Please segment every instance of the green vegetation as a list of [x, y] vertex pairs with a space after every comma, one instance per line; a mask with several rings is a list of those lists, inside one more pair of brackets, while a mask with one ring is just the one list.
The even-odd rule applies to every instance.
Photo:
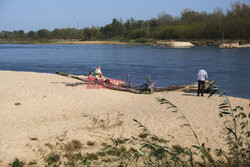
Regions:
[[61, 163], [60, 158], [60, 154], [55, 153], [51, 153], [45, 158], [45, 162], [47, 163], [46, 167], [47, 166], [59, 167]]
[[224, 13], [221, 8], [215, 9], [213, 13], [202, 12], [198, 12], [188, 9], [183, 10], [180, 17], [174, 17], [168, 14], [162, 13], [158, 15], [158, 17], [147, 20], [136, 20], [132, 18], [125, 21], [114, 18], [111, 23], [101, 27], [96, 27], [94, 26], [90, 28], [86, 27], [82, 29], [70, 28], [55, 29], [52, 31], [45, 29], [41, 29], [37, 31], [30, 31], [26, 33], [22, 30], [12, 31], [14, 32], [4, 31], [0, 31], [0, 42], [31, 43], [50, 43], [59, 40], [76, 40], [80, 41], [99, 40], [113, 40], [131, 43], [148, 43], [157, 40], [167, 40], [171, 39], [188, 40], [201, 40], [201, 44], [203, 40], [210, 40], [209, 44], [215, 44], [216, 42], [211, 43], [211, 40], [237, 40], [248, 41], [250, 38], [250, 4], [236, 3]]
[[14, 167], [22, 167], [26, 164], [25, 163], [16, 158], [13, 162], [9, 164], [9, 166]]
[[27, 164], [30, 166], [34, 166], [38, 163], [35, 161], [31, 161]]
[[[210, 153], [210, 149], [206, 147], [204, 142], [202, 143], [200, 142], [196, 133], [191, 125], [189, 121], [186, 117], [177, 107], [167, 100], [163, 98], [159, 98], [157, 99], [160, 103], [161, 104], [166, 104], [170, 106], [168, 108], [172, 109], [172, 112], [178, 113], [180, 114], [179, 118], [183, 120], [185, 122], [180, 126], [185, 127], [183, 126], [190, 128], [191, 131], [193, 136], [194, 136], [196, 143], [195, 145], [192, 145], [192, 148], [194, 148], [198, 150], [200, 154], [201, 159], [202, 157], [203, 162], [202, 166], [214, 166], [215, 161], [214, 160]], [[191, 147], [189, 151], [190, 153], [191, 156], [193, 154], [191, 149]], [[189, 162], [192, 164], [195, 162]], [[207, 162], [208, 160], [208, 164]]]
[[[239, 132], [233, 128], [229, 130], [226, 125], [225, 129], [229, 137], [227, 138], [228, 150], [216, 149], [215, 154], [212, 154], [211, 149], [205, 146], [205, 142], [200, 142], [194, 130], [186, 117], [174, 104], [163, 98], [156, 99], [162, 104], [167, 105], [167, 109], [171, 109], [171, 111], [181, 115], [177, 118], [183, 119], [184, 123], [181, 127], [185, 126], [190, 128], [191, 132], [196, 140], [196, 144], [189, 147], [183, 147], [180, 145], [169, 145], [169, 140], [163, 139], [153, 134], [141, 123], [138, 120], [134, 119], [135, 124], [141, 131], [138, 136], [133, 136], [130, 138], [111, 138], [111, 144], [102, 143], [103, 148], [96, 152], [83, 154], [80, 152], [70, 150], [61, 156], [57, 154], [49, 154], [50, 161], [47, 161], [47, 166], [55, 166], [55, 163], [59, 164], [63, 164], [67, 166], [142, 166], [179, 166], [186, 167], [190, 166], [195, 167], [203, 166], [207, 167], [214, 166], [229, 166], [242, 167], [250, 165], [249, 156], [249, 145], [248, 141], [249, 137], [249, 132], [247, 129], [247, 116], [242, 112], [234, 116], [238, 120], [234, 120], [233, 115], [231, 121], [229, 116], [225, 122], [226, 124], [232, 121], [239, 121], [241, 127]], [[219, 105], [219, 109], [228, 108], [223, 106], [228, 106], [232, 105], [228, 102]], [[243, 108], [238, 106], [231, 111], [237, 112], [237, 109], [243, 110]], [[217, 89], [216, 94], [222, 94], [221, 89]], [[235, 135], [235, 133], [243, 135], [247, 138], [245, 138]], [[62, 163], [62, 162], [64, 156], [67, 160]], [[225, 116], [228, 116], [228, 113], [221, 113]], [[223, 97], [227, 98], [224, 94]], [[244, 122], [244, 127], [242, 122]]]
[[213, 94], [217, 94], [223, 98], [223, 102], [218, 106], [219, 110], [219, 116], [226, 119], [227, 120], [223, 123], [225, 124], [225, 129], [227, 133], [227, 143], [229, 151], [228, 153], [225, 152], [220, 149], [217, 149], [217, 156], [222, 157], [223, 157], [223, 160], [221, 160], [222, 164], [225, 163], [229, 165], [230, 166], [249, 166], [250, 164], [250, 144], [249, 142], [250, 132], [248, 128], [248, 121], [250, 117], [250, 114], [248, 110], [248, 113], [243, 112], [243, 107], [239, 106], [232, 108], [231, 104], [228, 98], [221, 88], [220, 88], [216, 85], [212, 85], [210, 89], [212, 90], [211, 96]]

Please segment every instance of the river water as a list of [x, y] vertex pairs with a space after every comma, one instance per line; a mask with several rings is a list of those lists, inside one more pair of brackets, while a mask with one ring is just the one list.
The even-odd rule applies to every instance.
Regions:
[[48, 73], [54, 73], [58, 71], [66, 72], [76, 74], [88, 74], [89, 71], [94, 71], [97, 66], [101, 66], [102, 71], [106, 77], [126, 80], [128, 74], [130, 74], [133, 82], [139, 83], [143, 83], [147, 75], [151, 75], [152, 81], [159, 81], [159, 86], [170, 85], [174, 85], [191, 84], [196, 82], [196, 77], [198, 70], [202, 67], [206, 68], [210, 80], [215, 80], [217, 85], [221, 87], [228, 95], [250, 99], [250, 48], [230, 49], [220, 49], [216, 47], [210, 47], [206, 46], [202, 47], [184, 48], [162, 48], [150, 46], [118, 45], [33, 45], [11, 44], [0, 44], [0, 70], [28, 71]]

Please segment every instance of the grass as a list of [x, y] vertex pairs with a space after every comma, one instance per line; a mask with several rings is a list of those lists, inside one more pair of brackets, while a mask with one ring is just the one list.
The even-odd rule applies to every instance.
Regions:
[[78, 140], [71, 140], [73, 141], [66, 143], [68, 144], [65, 144], [64, 148], [66, 152], [68, 152], [77, 151], [81, 149], [83, 144]]
[[203, 164], [201, 165], [207, 166], [207, 161], [209, 161], [210, 165], [214, 163], [214, 161], [210, 153], [210, 150], [207, 148], [206, 147], [204, 141], [202, 144], [200, 141], [195, 131], [191, 125], [189, 121], [182, 111], [181, 111], [173, 104], [167, 100], [163, 98], [157, 98], [157, 99], [160, 103], [161, 104], [165, 104], [169, 106], [169, 107], [167, 108], [172, 110], [172, 112], [179, 113], [179, 118], [183, 120], [185, 122], [180, 126], [183, 127], [188, 127], [191, 131], [191, 132], [195, 139], [196, 143], [197, 144], [190, 146], [198, 150], [200, 154], [200, 156], [203, 160]]
[[243, 112], [244, 108], [240, 106], [235, 106], [237, 107], [233, 108], [226, 94], [221, 88], [216, 85], [211, 85], [211, 93], [209, 97], [210, 97], [215, 94], [219, 95], [222, 99], [222, 101], [218, 106], [219, 111], [219, 115], [221, 118], [225, 118], [224, 125], [225, 123], [225, 130], [227, 134], [227, 138], [226, 138], [229, 151], [230, 152], [226, 152], [221, 149], [216, 149], [217, 151], [217, 156], [221, 158], [219, 162], [221, 162], [221, 164], [226, 164], [230, 166], [250, 166], [250, 144], [249, 142], [250, 132], [248, 128], [248, 121], [250, 117], [250, 110], [247, 111], [249, 112]]
[[87, 141], [87, 145], [90, 146], [96, 145], [95, 144], [95, 142], [93, 141]]
[[53, 153], [49, 154], [45, 159], [46, 164], [47, 162], [47, 166], [59, 167], [61, 163], [60, 160], [61, 155], [57, 153]]
[[37, 165], [37, 162], [35, 161], [31, 161], [27, 164], [30, 166]]
[[35, 137], [29, 139], [33, 141], [37, 141], [39, 140]]
[[107, 143], [105, 142], [101, 143], [101, 145], [105, 147], [106, 145], [107, 147]]
[[47, 143], [44, 145], [51, 149], [53, 149], [53, 145], [49, 144], [51, 143]]
[[14, 167], [24, 167], [25, 163], [16, 158], [13, 162], [9, 164], [9, 166]]
[[103, 162], [109, 163], [107, 162], [111, 162], [113, 161], [109, 158], [105, 158], [107, 159], [103, 159]]

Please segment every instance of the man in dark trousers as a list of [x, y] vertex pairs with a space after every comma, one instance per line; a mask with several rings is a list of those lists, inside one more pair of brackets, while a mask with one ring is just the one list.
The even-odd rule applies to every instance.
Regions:
[[206, 71], [205, 72], [205, 68], [203, 68], [200, 70], [199, 71], [197, 75], [198, 85], [197, 96], [199, 96], [200, 92], [202, 97], [204, 92], [205, 81], [208, 77], [208, 75]]

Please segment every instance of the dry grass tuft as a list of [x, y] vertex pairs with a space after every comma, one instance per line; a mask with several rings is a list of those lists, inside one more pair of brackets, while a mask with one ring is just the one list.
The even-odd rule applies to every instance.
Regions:
[[37, 165], [37, 162], [35, 161], [31, 161], [27, 164], [30, 166]]
[[144, 133], [140, 133], [138, 136], [143, 139], [144, 138], [148, 138], [146, 137], [150, 134], [146, 133], [142, 132]]
[[95, 144], [95, 142], [93, 141], [87, 141], [87, 145], [90, 146], [96, 145]]
[[53, 149], [53, 145], [49, 143], [47, 143], [44, 145], [51, 149]]
[[67, 144], [64, 145], [64, 148], [66, 152], [70, 152], [77, 151], [81, 149], [83, 144], [78, 140], [72, 140], [72, 141], [67, 143]]

